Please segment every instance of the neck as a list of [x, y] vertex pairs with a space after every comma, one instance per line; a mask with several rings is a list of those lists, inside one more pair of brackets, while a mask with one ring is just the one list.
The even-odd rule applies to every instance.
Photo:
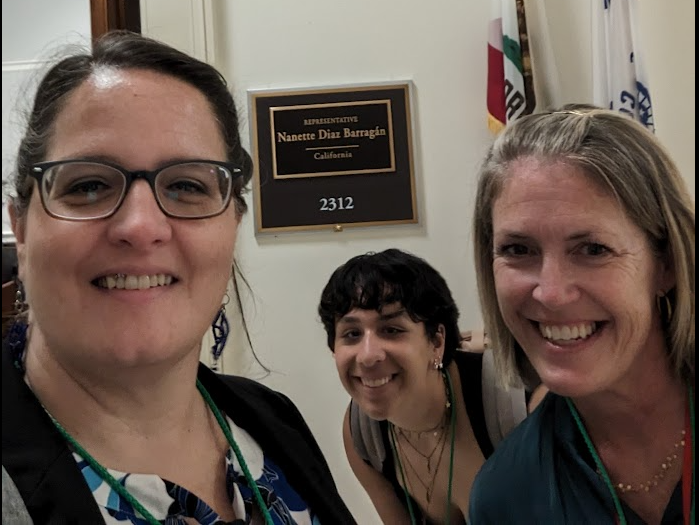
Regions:
[[[430, 371], [423, 390], [417, 395], [415, 399], [407, 400], [408, 415], [403, 418], [392, 420], [392, 424], [403, 432], [418, 434], [432, 432], [439, 429], [442, 425], [448, 425], [447, 395], [445, 382], [442, 371]], [[456, 365], [451, 364], [448, 368], [452, 374], [451, 367]]]
[[[171, 364], [149, 366], [126, 370], [110, 368], [107, 373], [96, 372], [84, 364], [64, 363], [44, 342], [39, 332], [35, 331], [27, 347], [26, 362], [26, 381], [46, 410], [84, 447], [108, 467], [119, 468], [111, 459], [118, 458], [120, 462], [130, 462], [123, 452], [131, 450], [133, 463], [139, 460], [136, 456], [151, 454], [153, 446], [165, 449], [186, 443], [193, 427], [210, 426], [210, 415], [196, 387], [197, 360], [191, 359]], [[191, 355], [198, 358], [198, 354], [192, 351]]]
[[573, 400], [594, 442], [599, 444], [620, 445], [626, 446], [630, 443], [651, 444], [656, 441], [662, 431], [674, 436], [684, 427], [685, 405], [687, 401], [687, 387], [664, 363], [664, 368], [657, 368], [646, 377], [637, 377], [633, 385], [579, 398]]

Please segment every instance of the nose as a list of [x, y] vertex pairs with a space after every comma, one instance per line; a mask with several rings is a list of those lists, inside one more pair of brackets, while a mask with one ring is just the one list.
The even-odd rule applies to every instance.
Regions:
[[550, 309], [556, 309], [576, 301], [580, 296], [580, 290], [576, 279], [578, 278], [576, 271], [562, 256], [545, 255], [538, 275], [536, 278], [536, 284], [533, 291], [533, 298], [546, 307]]
[[357, 360], [358, 364], [365, 367], [370, 367], [384, 360], [386, 355], [380, 338], [373, 331], [367, 331], [364, 336], [360, 344]]
[[145, 249], [153, 245], [161, 244], [170, 240], [172, 236], [172, 227], [169, 219], [162, 211], [158, 205], [153, 192], [147, 181], [143, 180], [135, 180], [131, 186], [120, 207], [110, 219], [110, 226], [108, 236], [110, 241], [122, 244], [127, 244], [135, 248]]

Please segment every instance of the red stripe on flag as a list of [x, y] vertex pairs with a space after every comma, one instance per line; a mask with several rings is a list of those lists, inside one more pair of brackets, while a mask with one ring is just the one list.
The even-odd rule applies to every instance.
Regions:
[[489, 115], [499, 121], [504, 126], [506, 122], [506, 110], [505, 87], [503, 53], [492, 46], [488, 44], [488, 54], [487, 105]]

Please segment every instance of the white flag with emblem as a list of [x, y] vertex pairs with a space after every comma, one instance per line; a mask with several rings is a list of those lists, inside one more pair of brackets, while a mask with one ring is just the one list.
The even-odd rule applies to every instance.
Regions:
[[639, 31], [637, 19], [640, 0], [594, 0], [592, 16], [593, 40], [593, 96], [596, 105], [624, 113], [639, 121], [654, 132], [654, 121], [647, 75], [643, 62], [643, 55], [640, 46]]

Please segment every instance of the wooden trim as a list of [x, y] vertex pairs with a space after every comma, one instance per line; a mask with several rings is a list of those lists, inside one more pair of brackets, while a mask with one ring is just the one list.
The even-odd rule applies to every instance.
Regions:
[[109, 18], [107, 14], [107, 0], [90, 0], [91, 28], [92, 38], [96, 39], [100, 36], [108, 31]]
[[91, 24], [91, 31], [93, 40], [98, 38], [105, 33], [111, 30], [118, 29], [125, 29], [139, 33], [141, 32], [140, 13], [140, 4], [139, 0], [90, 0]]

